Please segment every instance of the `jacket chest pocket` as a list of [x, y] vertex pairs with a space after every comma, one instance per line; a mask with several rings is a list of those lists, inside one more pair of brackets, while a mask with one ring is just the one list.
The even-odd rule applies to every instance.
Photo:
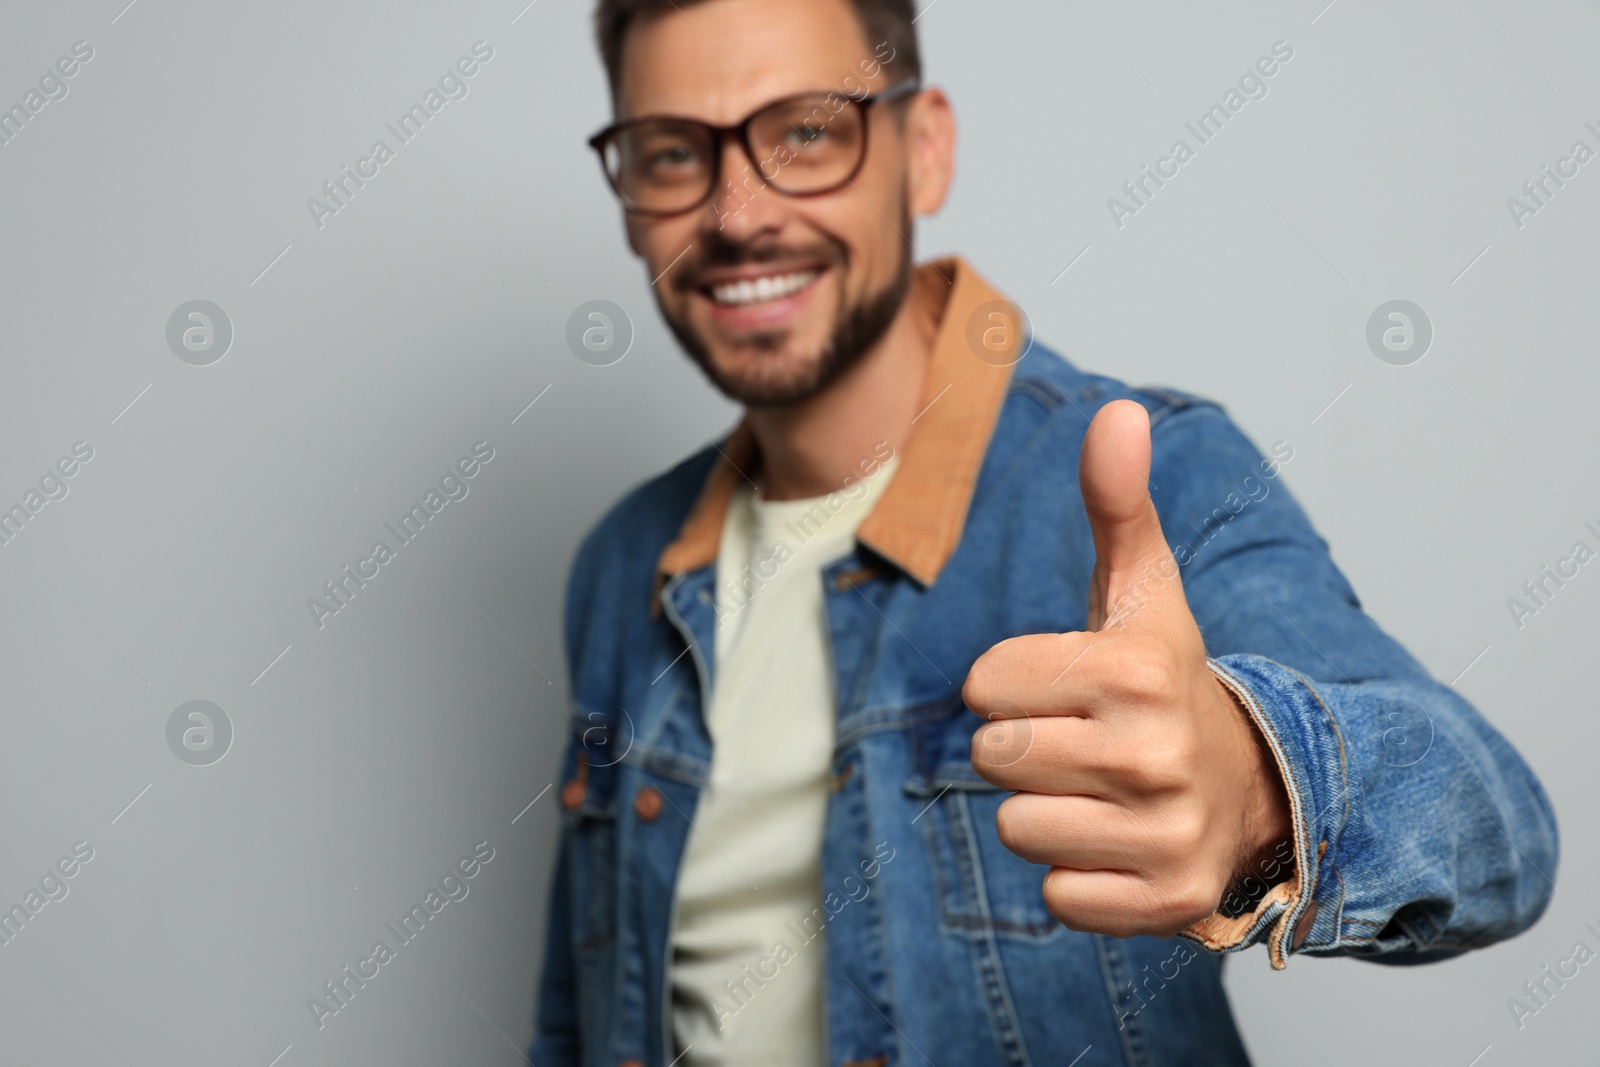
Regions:
[[925, 725], [914, 730], [913, 771], [903, 787], [920, 814], [915, 817], [926, 847], [942, 929], [980, 939], [992, 936], [1037, 942], [1065, 935], [1067, 929], [1046, 910], [1041, 887], [1049, 867], [1028, 862], [1005, 848], [998, 838], [995, 816], [1001, 803], [1012, 794], [979, 778], [970, 763], [970, 737], [983, 720], [963, 708], [960, 714], [942, 723]]

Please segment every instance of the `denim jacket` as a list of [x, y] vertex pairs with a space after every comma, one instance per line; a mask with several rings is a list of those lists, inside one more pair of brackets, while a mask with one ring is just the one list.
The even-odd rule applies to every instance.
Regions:
[[[855, 550], [822, 570], [836, 697], [836, 738], [822, 854], [824, 915], [795, 918], [796, 952], [806, 931], [825, 925], [825, 1012], [830, 1066], [1247, 1063], [1220, 980], [1224, 955], [1263, 942], [1276, 968], [1296, 954], [1346, 955], [1399, 964], [1438, 960], [1518, 934], [1544, 911], [1558, 858], [1555, 818], [1539, 782], [1505, 738], [1371, 619], [1280, 477], [1293, 443], [1259, 452], [1216, 403], [1170, 389], [1138, 388], [1079, 370], [1031, 338], [984, 334], [999, 295], [958, 256], [919, 266], [914, 284], [937, 320], [922, 409], [893, 480], [858, 531]], [[1174, 938], [1119, 939], [1066, 929], [1045, 910], [1042, 868], [1011, 853], [997, 839], [996, 808], [1008, 794], [974, 774], [969, 739], [982, 721], [962, 704], [961, 687], [975, 658], [1008, 636], [1084, 629], [1094, 551], [1076, 477], [1087, 422], [1103, 403], [1126, 396], [1147, 406], [1152, 427], [1151, 492], [1215, 672], [1237, 693], [1268, 741], [1287, 785], [1295, 834], [1254, 889]], [[670, 937], [677, 869], [713, 753], [703, 715], [714, 678], [716, 549], [733, 484], [760, 459], [744, 422], [727, 438], [631, 492], [586, 537], [570, 572], [565, 623], [572, 706], [559, 795], [563, 813], [531, 1060], [540, 1067], [666, 1067], [671, 1062]], [[760, 996], [761, 974], [730, 975], [744, 996]]]

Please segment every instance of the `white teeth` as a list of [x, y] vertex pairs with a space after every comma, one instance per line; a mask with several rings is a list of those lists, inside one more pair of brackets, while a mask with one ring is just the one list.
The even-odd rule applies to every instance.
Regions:
[[780, 275], [770, 275], [751, 280], [747, 279], [725, 285], [713, 286], [711, 290], [712, 296], [718, 303], [726, 305], [743, 305], [763, 303], [790, 295], [804, 288], [818, 275], [819, 271], [812, 270]]

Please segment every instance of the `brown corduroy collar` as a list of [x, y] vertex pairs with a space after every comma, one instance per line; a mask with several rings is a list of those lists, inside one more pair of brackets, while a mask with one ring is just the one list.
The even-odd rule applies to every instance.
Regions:
[[[912, 298], [928, 309], [937, 322], [922, 402], [892, 481], [857, 531], [858, 540], [927, 587], [934, 582], [960, 540], [972, 494], [1009, 383], [1022, 333], [1019, 311], [958, 255], [921, 264], [914, 270]], [[659, 610], [660, 587], [673, 575], [713, 563], [717, 556], [726, 512], [737, 483], [759, 465], [758, 449], [746, 416], [719, 447], [720, 455], [677, 538], [665, 547], [659, 559], [653, 613]]]

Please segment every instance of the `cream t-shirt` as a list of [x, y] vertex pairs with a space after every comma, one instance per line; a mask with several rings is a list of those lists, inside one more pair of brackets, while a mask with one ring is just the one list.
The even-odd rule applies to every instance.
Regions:
[[812, 917], [822, 904], [821, 849], [833, 750], [836, 706], [821, 568], [851, 551], [857, 528], [885, 489], [899, 460], [894, 455], [863, 479], [830, 496], [788, 501], [763, 501], [750, 484], [741, 484], [727, 510], [716, 566], [715, 680], [706, 717], [714, 751], [709, 784], [698, 801], [679, 873], [671, 946], [672, 1024], [680, 1067], [818, 1067], [826, 1063], [823, 1004], [824, 925]]

